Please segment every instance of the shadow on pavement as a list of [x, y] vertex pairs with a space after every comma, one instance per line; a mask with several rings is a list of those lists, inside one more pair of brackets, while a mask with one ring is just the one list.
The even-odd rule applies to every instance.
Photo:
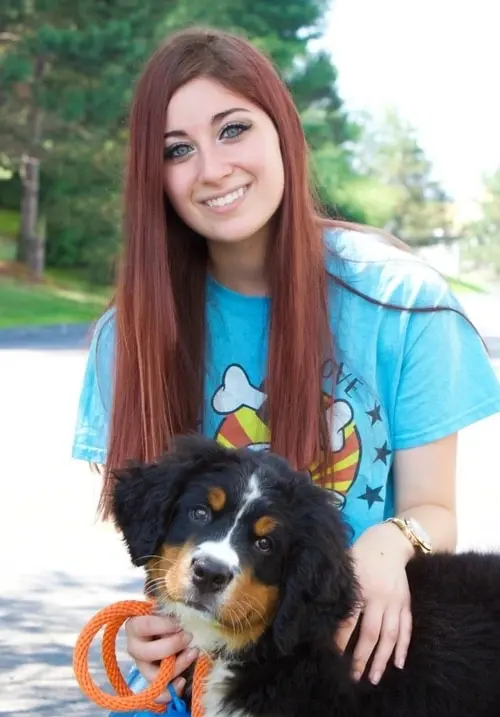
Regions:
[[[104, 586], [63, 573], [52, 573], [43, 576], [43, 580], [28, 586], [22, 598], [5, 596], [0, 597], [0, 630], [2, 637], [0, 648], [0, 663], [2, 667], [0, 678], [0, 715], [37, 715], [49, 717], [63, 717], [67, 714], [91, 717], [106, 714], [101, 709], [90, 703], [83, 697], [75, 680], [72, 669], [73, 648], [81, 628], [99, 609], [116, 600], [136, 598], [141, 599], [142, 578], [109, 582]], [[100, 659], [100, 643], [96, 638], [90, 650], [90, 667], [94, 679], [104, 689], [108, 689]], [[120, 635], [118, 641], [118, 654], [122, 670], [126, 673], [130, 661], [124, 650], [124, 636]]]

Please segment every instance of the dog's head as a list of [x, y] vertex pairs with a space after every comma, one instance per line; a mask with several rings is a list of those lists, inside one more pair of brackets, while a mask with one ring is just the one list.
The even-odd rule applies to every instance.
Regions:
[[340, 620], [348, 615], [355, 602], [355, 586], [343, 523], [329, 493], [312, 483], [308, 475], [293, 471], [285, 461], [271, 453], [222, 448], [214, 442], [197, 437], [180, 438], [174, 449], [160, 461], [147, 465], [138, 465], [117, 472], [113, 498], [115, 521], [123, 536], [134, 564], [147, 566], [148, 590], [164, 613], [175, 614], [203, 647], [223, 646], [234, 652], [242, 650], [267, 633], [281, 653], [290, 653], [300, 642], [331, 643], [333, 633]]

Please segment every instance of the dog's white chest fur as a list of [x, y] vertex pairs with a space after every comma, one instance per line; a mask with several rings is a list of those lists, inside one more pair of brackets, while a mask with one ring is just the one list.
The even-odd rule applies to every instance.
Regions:
[[232, 671], [228, 666], [227, 662], [221, 659], [217, 659], [207, 679], [205, 690], [204, 699], [205, 717], [250, 717], [249, 713], [238, 710], [230, 710], [224, 706], [224, 699], [227, 694], [229, 682], [233, 675]]
[[[164, 608], [166, 613], [175, 614], [184, 628], [193, 634], [192, 647], [196, 647], [210, 654], [224, 645], [220, 632], [215, 624], [205, 616], [197, 611], [180, 603], [172, 603]], [[228, 666], [228, 662], [221, 658], [216, 658], [207, 678], [204, 693], [204, 703], [205, 717], [251, 717], [249, 713], [238, 710], [229, 710], [223, 706], [224, 699], [227, 694], [230, 681], [233, 677], [233, 672]]]

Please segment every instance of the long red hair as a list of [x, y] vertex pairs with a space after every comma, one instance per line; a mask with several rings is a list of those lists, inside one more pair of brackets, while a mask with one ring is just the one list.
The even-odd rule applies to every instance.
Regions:
[[334, 358], [327, 311], [327, 287], [322, 230], [327, 220], [321, 220], [310, 181], [307, 145], [297, 111], [289, 93], [270, 61], [243, 38], [219, 31], [192, 29], [175, 34], [152, 56], [138, 82], [130, 116], [129, 152], [124, 193], [124, 245], [116, 295], [116, 338], [113, 401], [108, 452], [100, 510], [103, 517], [110, 517], [111, 471], [130, 459], [153, 460], [168, 448], [172, 436], [198, 429], [203, 400], [205, 283], [208, 257], [206, 242], [179, 219], [165, 197], [163, 186], [163, 139], [166, 110], [171, 97], [184, 84], [200, 76], [212, 78], [260, 107], [272, 119], [280, 138], [285, 177], [284, 197], [275, 219], [275, 232], [268, 248], [268, 279], [271, 310], [267, 375], [268, 415], [272, 448], [297, 467], [305, 468], [331, 454], [322, 391], [322, 366], [325, 360]]

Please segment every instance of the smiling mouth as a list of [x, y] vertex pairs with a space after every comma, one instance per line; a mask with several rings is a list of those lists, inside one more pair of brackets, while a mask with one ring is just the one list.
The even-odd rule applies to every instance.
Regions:
[[202, 203], [211, 208], [220, 208], [232, 205], [240, 199], [246, 194], [248, 190], [250, 185], [246, 185], [234, 191], [226, 194], [226, 195], [205, 201]]

